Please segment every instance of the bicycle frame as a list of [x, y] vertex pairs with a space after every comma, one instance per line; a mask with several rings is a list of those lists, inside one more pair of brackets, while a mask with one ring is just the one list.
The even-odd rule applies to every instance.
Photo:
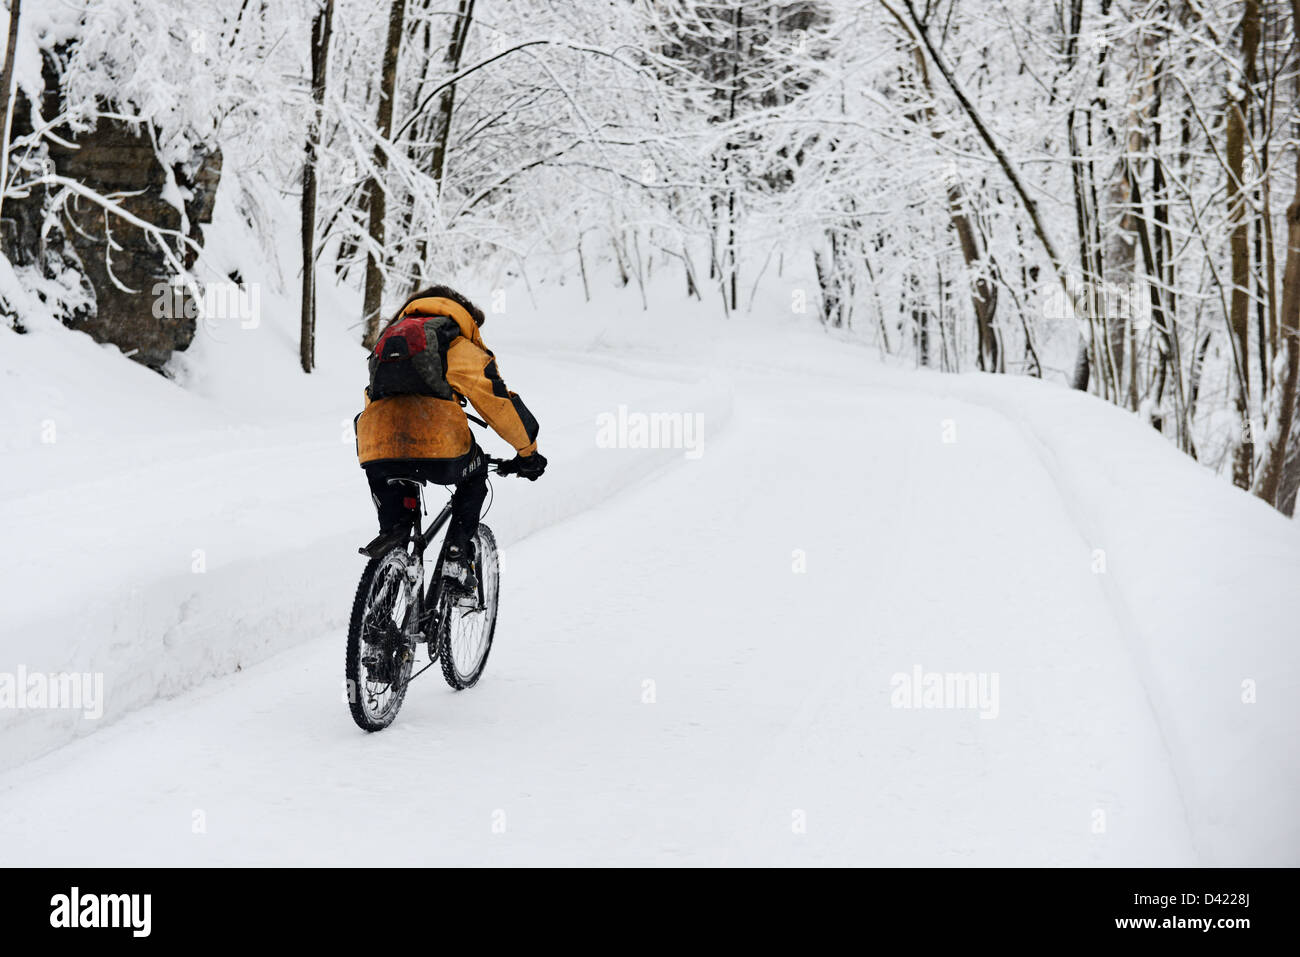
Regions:
[[[452, 515], [452, 505], [450, 499], [423, 530], [420, 523], [424, 513], [424, 481], [412, 478], [389, 478], [388, 483], [396, 485], [412, 485], [422, 505], [414, 527], [415, 553], [423, 568], [425, 553], [435, 537], [448, 523]], [[436, 608], [441, 575], [440, 556], [426, 587], [421, 582], [421, 599], [424, 606], [420, 612], [420, 629], [423, 633], [431, 624], [430, 617]], [[483, 468], [489, 472], [497, 470], [504, 464], [504, 460], [486, 456]], [[482, 581], [478, 586], [482, 597]]]
[[424, 531], [420, 532], [418, 521], [416, 527], [416, 537], [420, 542], [420, 549], [421, 553], [430, 546], [434, 537], [448, 522], [452, 514], [452, 508], [449, 500]]
[[[391, 478], [389, 484], [414, 486], [416, 495], [421, 503], [420, 511], [415, 520], [413, 539], [415, 543], [415, 555], [423, 569], [425, 554], [435, 537], [450, 520], [452, 513], [452, 507], [450, 499], [425, 528], [420, 527], [425, 512], [423, 507], [424, 497], [423, 483], [417, 479]], [[421, 581], [420, 596], [424, 606], [420, 612], [422, 630], [427, 617], [435, 605], [438, 568], [435, 568], [427, 587]]]

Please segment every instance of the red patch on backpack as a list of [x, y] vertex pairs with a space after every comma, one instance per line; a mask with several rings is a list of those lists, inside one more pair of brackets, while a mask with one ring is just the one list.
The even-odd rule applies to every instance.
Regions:
[[[375, 345], [375, 355], [381, 359], [405, 359], [428, 348], [424, 325], [428, 317], [408, 317], [390, 326], [381, 336]], [[392, 342], [397, 338], [405, 341], [405, 349]]]

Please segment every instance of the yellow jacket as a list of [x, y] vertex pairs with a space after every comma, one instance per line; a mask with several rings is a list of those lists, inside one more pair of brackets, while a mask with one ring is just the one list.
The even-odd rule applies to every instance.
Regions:
[[[470, 451], [473, 440], [466, 415], [457, 400], [417, 394], [397, 395], [372, 401], [367, 390], [365, 406], [356, 423], [358, 457], [361, 464], [392, 459], [455, 459]], [[536, 451], [537, 422], [516, 394], [507, 389], [497, 370], [494, 354], [483, 343], [478, 326], [465, 308], [448, 298], [432, 297], [412, 300], [396, 318], [412, 316], [449, 316], [461, 331], [447, 347], [445, 377], [452, 390], [465, 397], [488, 424], [523, 457]]]

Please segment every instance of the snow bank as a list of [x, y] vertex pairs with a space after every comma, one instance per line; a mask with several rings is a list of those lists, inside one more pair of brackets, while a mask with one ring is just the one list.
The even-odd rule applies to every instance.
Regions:
[[1192, 462], [1136, 417], [1093, 398], [1031, 381], [965, 377], [952, 387], [952, 394], [998, 411], [1018, 425], [1061, 491], [1062, 506], [1072, 517], [1098, 588], [1103, 591], [1132, 656], [1176, 769], [1190, 825], [1202, 860], [1211, 865], [1295, 865], [1300, 858], [1300, 822], [1293, 812], [1300, 789], [1300, 755], [1294, 745], [1295, 730], [1300, 727], [1300, 629], [1293, 601], [1300, 574], [1300, 529], [1263, 503]]
[[[91, 428], [72, 428], [55, 444], [15, 451], [7, 478], [11, 495], [0, 502], [0, 518], [11, 546], [0, 560], [5, 593], [0, 626], [0, 669], [102, 674], [105, 692], [104, 717], [90, 721], [74, 710], [0, 710], [0, 766], [11, 766], [103, 726], [160, 697], [173, 695], [328, 631], [342, 635], [362, 561], [355, 548], [373, 534], [373, 513], [348, 431], [360, 380], [339, 376], [331, 406], [310, 417], [218, 428], [210, 422], [224, 411], [146, 370], [105, 356], [81, 333], [53, 332], [91, 352], [72, 351], [54, 363], [41, 337], [14, 336], [12, 384], [20, 394], [31, 385], [18, 371], [63, 366], [69, 377], [60, 412], [50, 414], [40, 393], [12, 408], [35, 434], [43, 415], [80, 422], [108, 381], [110, 410]], [[596, 416], [628, 402], [637, 409], [699, 413], [715, 435], [731, 413], [728, 392], [708, 377], [630, 376], [593, 355], [553, 358], [502, 353], [502, 366], [542, 421], [541, 445], [553, 464], [541, 483], [498, 480], [489, 519], [503, 547], [598, 502], [684, 457], [681, 448], [608, 451], [596, 445]], [[209, 427], [183, 432], [166, 412]], [[483, 441], [495, 455], [508, 452], [494, 436]], [[156, 424], [153, 436], [133, 434], [144, 421]], [[267, 383], [261, 397], [272, 408], [275, 389]], [[439, 490], [431, 488], [430, 505], [435, 509]], [[90, 440], [96, 428], [108, 436]]]

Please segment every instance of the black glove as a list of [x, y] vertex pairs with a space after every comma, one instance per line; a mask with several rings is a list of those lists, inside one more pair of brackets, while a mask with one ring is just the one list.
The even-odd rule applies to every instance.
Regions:
[[518, 455], [498, 468], [498, 472], [502, 474], [514, 474], [529, 480], [534, 481], [543, 474], [548, 463], [546, 458], [537, 451], [528, 456]]

